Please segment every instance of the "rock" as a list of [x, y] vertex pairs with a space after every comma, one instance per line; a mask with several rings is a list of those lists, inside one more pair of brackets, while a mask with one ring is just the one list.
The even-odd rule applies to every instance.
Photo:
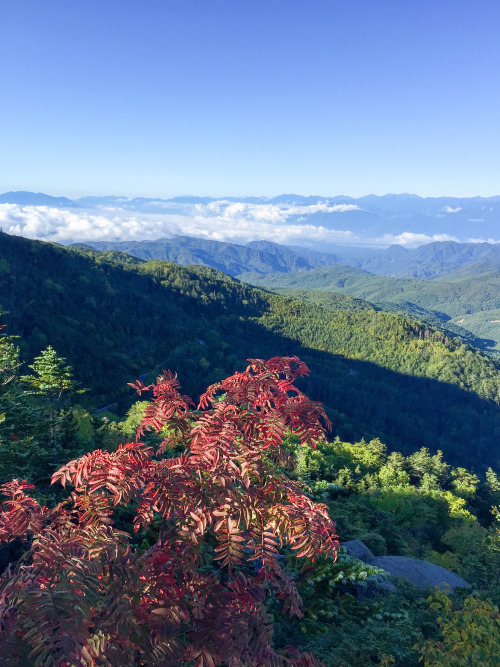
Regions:
[[395, 577], [404, 576], [414, 584], [423, 588], [427, 586], [444, 588], [447, 586], [452, 590], [457, 587], [464, 587], [471, 588], [470, 584], [457, 575], [442, 567], [429, 562], [400, 556], [381, 556], [366, 560], [367, 564], [375, 566], [385, 570]]
[[367, 600], [372, 599], [376, 596], [382, 594], [396, 593], [398, 589], [391, 581], [368, 581], [366, 587], [362, 587], [358, 586], [356, 589], [356, 599], [361, 602]]
[[356, 539], [341, 543], [340, 542], [340, 546], [344, 547], [349, 555], [355, 558], [366, 562], [375, 557], [371, 550], [360, 540]]
[[392, 582], [388, 581], [379, 581], [369, 585], [372, 585], [377, 591], [389, 593], [393, 593], [397, 592], [397, 588]]

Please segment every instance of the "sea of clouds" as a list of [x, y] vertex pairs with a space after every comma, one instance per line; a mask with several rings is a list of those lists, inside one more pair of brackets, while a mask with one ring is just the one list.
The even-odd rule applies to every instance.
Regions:
[[63, 209], [44, 206], [22, 206], [14, 204], [0, 204], [0, 226], [5, 232], [30, 238], [66, 244], [73, 242], [105, 241], [151, 240], [182, 235], [238, 243], [264, 239], [285, 245], [301, 245], [318, 249], [325, 249], [331, 245], [386, 247], [394, 243], [409, 247], [413, 247], [434, 241], [459, 240], [447, 234], [427, 234], [408, 232], [395, 235], [387, 234], [367, 238], [347, 229], [332, 229], [314, 221], [315, 213], [332, 213], [348, 215], [350, 211], [361, 211], [357, 205], [320, 203], [309, 205], [259, 204], [240, 202], [216, 201], [204, 204], [179, 204], [169, 203], [161, 213], [137, 212], [114, 206], [101, 207], [94, 209]]

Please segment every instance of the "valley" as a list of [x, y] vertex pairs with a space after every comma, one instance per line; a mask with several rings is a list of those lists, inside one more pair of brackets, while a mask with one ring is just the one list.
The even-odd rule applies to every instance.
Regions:
[[[447, 456], [466, 465], [497, 465], [500, 454], [497, 443], [500, 435], [500, 372], [493, 360], [470, 344], [475, 343], [435, 328], [409, 315], [384, 312], [358, 297], [315, 291], [321, 298], [313, 303], [278, 295], [253, 287], [206, 266], [183, 267], [161, 260], [143, 261], [119, 252], [65, 247], [3, 235], [0, 246], [0, 303], [9, 334], [20, 336], [22, 358], [29, 360], [49, 343], [68, 360], [83, 385], [91, 389], [87, 400], [94, 408], [116, 402], [123, 411], [132, 399], [126, 383], [145, 374], [151, 379], [164, 367], [176, 371], [187, 392], [197, 397], [203, 386], [244, 366], [245, 359], [297, 353], [311, 367], [311, 377], [301, 381], [305, 390], [328, 407], [337, 433], [347, 439], [378, 437], [389, 446], [408, 453], [421, 446], [442, 450]], [[359, 296], [388, 295], [388, 287], [366, 288], [365, 280], [388, 281], [353, 268], [331, 267], [303, 273], [279, 274], [281, 280], [306, 280], [306, 286], [321, 286], [334, 275]]]
[[346, 2], [32, 2], [2, 3], [0, 48], [2, 68], [0, 191], [0, 667], [500, 667], [500, 381], [499, 2]]
[[[377, 276], [361, 269], [339, 265], [247, 276], [253, 282], [270, 281], [264, 290], [201, 263], [185, 266], [161, 259], [141, 259], [119, 251], [46, 243], [0, 233], [0, 306], [5, 327], [0, 338], [0, 483], [19, 475], [36, 484], [33, 499], [23, 495], [23, 502], [49, 504], [44, 515], [59, 523], [64, 488], [49, 483], [52, 473], [69, 461], [87, 471], [93, 460], [100, 480], [106, 461], [121, 461], [125, 453], [136, 450], [118, 477], [114, 463], [100, 501], [114, 492], [117, 505], [105, 515], [82, 514], [78, 530], [86, 530], [84, 520], [105, 521], [108, 544], [116, 551], [124, 535], [133, 557], [130, 569], [159, 551], [156, 522], [135, 532], [131, 521], [136, 510], [115, 484], [125, 485], [142, 447], [156, 448], [180, 426], [179, 414], [159, 433], [143, 431], [144, 446], [132, 441], [150, 406], [131, 391], [128, 382], [153, 383], [165, 368], [176, 372], [182, 390], [197, 401], [206, 386], [236, 372], [234, 389], [240, 386], [248, 358], [267, 359], [296, 354], [312, 371], [296, 383], [313, 400], [322, 402], [333, 427], [315, 450], [288, 433], [282, 444], [282, 461], [294, 461], [282, 483], [289, 489], [295, 482], [333, 518], [342, 542], [360, 541], [377, 562], [394, 559], [419, 566], [422, 560], [466, 586], [452, 596], [459, 609], [474, 607], [474, 621], [491, 637], [496, 616], [483, 599], [500, 603], [498, 533], [491, 507], [500, 504], [500, 383], [500, 368], [485, 341], [465, 329], [467, 314], [453, 318], [416, 304], [432, 305], [432, 294], [420, 284], [436, 285], [439, 305], [454, 295], [457, 310], [490, 286], [490, 305], [495, 305], [494, 278], [485, 273], [477, 291], [462, 294], [459, 287], [468, 277], [426, 280]], [[265, 609], [272, 627], [272, 649], [282, 653], [290, 643], [306, 653], [316, 637], [315, 654], [326, 666], [363, 667], [391, 654], [394, 664], [417, 667], [420, 658], [436, 651], [435, 632], [447, 632], [432, 605], [448, 604], [446, 594], [396, 580], [389, 581], [388, 571], [354, 557], [342, 546], [335, 561], [322, 555], [314, 563], [281, 546], [279, 560], [301, 596], [301, 618], [283, 616], [279, 597], [268, 595]], [[128, 592], [103, 626], [111, 633], [127, 624], [127, 636], [154, 665], [157, 659], [140, 635]], [[171, 451], [150, 455], [149, 467], [191, 473], [191, 449], [174, 437]], [[9, 642], [0, 642], [0, 656], [7, 665], [27, 658], [22, 626]], [[192, 553], [193, 576], [200, 577], [200, 557], [217, 564], [210, 536]], [[113, 560], [114, 600], [130, 587], [129, 578]], [[260, 575], [233, 550], [238, 575], [257, 583]], [[38, 649], [46, 661], [58, 650], [51, 630]], [[94, 611], [83, 607], [78, 590], [66, 593], [75, 602], [80, 625]], [[202, 483], [204, 498], [211, 503], [220, 480], [220, 475]], [[483, 326], [494, 327], [500, 309], [483, 311]], [[275, 480], [281, 467], [266, 456], [262, 460]], [[236, 491], [258, 489], [256, 473]], [[189, 419], [201, 418], [198, 428], [206, 429], [207, 414], [197, 409]], [[173, 660], [183, 665], [184, 646], [176, 643]], [[172, 490], [186, 499], [189, 487], [184, 482]], [[85, 484], [72, 497], [88, 503]], [[16, 604], [24, 604], [25, 586], [16, 589]], [[226, 500], [235, 475], [220, 488]], [[217, 587], [223, 567], [211, 565]], [[56, 615], [63, 628], [70, 622], [58, 608]], [[220, 433], [221, 450], [228, 446], [227, 431]], [[220, 625], [208, 618], [210, 637]], [[85, 585], [105, 593], [106, 588], [85, 580]], [[53, 572], [52, 550], [43, 560]], [[59, 592], [67, 585], [58, 577], [55, 586]], [[6, 558], [15, 559], [22, 553], [13, 549]], [[244, 405], [240, 417], [248, 420], [248, 405]], [[414, 302], [401, 302], [407, 290]], [[214, 421], [214, 432], [226, 426]], [[378, 305], [362, 297], [380, 298]]]

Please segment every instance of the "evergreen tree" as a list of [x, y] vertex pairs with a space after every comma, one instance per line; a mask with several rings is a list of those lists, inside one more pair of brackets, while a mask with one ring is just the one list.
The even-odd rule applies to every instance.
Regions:
[[22, 376], [21, 380], [32, 388], [31, 394], [36, 396], [41, 409], [41, 415], [47, 422], [50, 434], [50, 442], [54, 451], [57, 447], [58, 432], [65, 421], [64, 407], [66, 398], [76, 390], [77, 384], [72, 377], [72, 370], [70, 366], [65, 365], [65, 359], [58, 356], [55, 350], [49, 345], [34, 361], [29, 367], [33, 370], [35, 374]]

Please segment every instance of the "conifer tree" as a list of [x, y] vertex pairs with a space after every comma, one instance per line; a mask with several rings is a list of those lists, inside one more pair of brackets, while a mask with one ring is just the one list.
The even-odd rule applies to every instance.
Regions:
[[50, 441], [53, 449], [57, 449], [57, 441], [58, 427], [60, 423], [58, 407], [63, 407], [65, 398], [72, 392], [76, 390], [77, 384], [72, 377], [72, 370], [70, 366], [65, 365], [65, 359], [58, 356], [55, 350], [49, 345], [34, 361], [29, 367], [33, 370], [35, 374], [22, 376], [21, 380], [31, 387], [32, 394], [38, 397], [41, 408], [42, 415], [44, 414], [48, 424], [50, 435]]

